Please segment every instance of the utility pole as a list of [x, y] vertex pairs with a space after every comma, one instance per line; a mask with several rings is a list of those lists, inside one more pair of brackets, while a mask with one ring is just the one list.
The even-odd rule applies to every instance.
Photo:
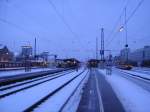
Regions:
[[96, 59], [98, 59], [98, 38], [96, 36]]
[[101, 48], [100, 53], [101, 57], [101, 61], [104, 61], [104, 28], [101, 28]]

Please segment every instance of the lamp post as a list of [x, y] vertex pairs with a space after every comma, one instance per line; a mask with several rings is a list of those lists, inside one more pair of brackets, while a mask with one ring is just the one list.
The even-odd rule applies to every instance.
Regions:
[[127, 38], [128, 40], [127, 36], [128, 38], [127, 33], [127, 25], [126, 12], [126, 6], [125, 8], [125, 34], [126, 42], [125, 46], [126, 50], [126, 62], [128, 65], [128, 41]]
[[125, 42], [126, 56], [126, 64], [128, 64], [128, 41], [127, 28], [127, 21], [126, 14], [127, 16], [126, 11], [126, 6], [124, 10], [125, 10], [125, 14], [124, 12], [125, 16], [124, 14], [125, 20], [124, 25], [120, 27], [119, 31], [122, 32], [125, 28]]

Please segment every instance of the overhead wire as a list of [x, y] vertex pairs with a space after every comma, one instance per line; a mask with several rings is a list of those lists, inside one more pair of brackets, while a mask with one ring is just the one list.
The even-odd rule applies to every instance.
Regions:
[[58, 16], [66, 26], [71, 33], [75, 38], [77, 37], [76, 33], [73, 31], [71, 27], [66, 20], [61, 14], [58, 10], [57, 8], [51, 0], [48, 0], [49, 3], [52, 7]]
[[126, 5], [128, 5], [130, 0], [128, 0], [124, 7], [123, 8], [120, 15], [119, 16], [117, 20], [112, 29], [112, 30], [108, 36], [110, 39], [110, 41], [108, 41], [107, 46], [110, 45], [110, 44], [115, 36], [116, 36], [117, 31], [118, 33], [118, 28], [116, 32], [116, 29], [118, 26], [119, 21], [120, 23], [121, 18], [124, 13], [124, 8], [128, 6]]
[[127, 19], [126, 22], [127, 24], [134, 15], [137, 11], [144, 1], [145, 0], [141, 0], [137, 5], [133, 11]]
[[[17, 10], [15, 11], [17, 11], [22, 15], [24, 16], [37, 25], [41, 28], [45, 30], [42, 30], [46, 33], [49, 32], [49, 31], [46, 27], [42, 27], [44, 26], [42, 25], [34, 19], [32, 18], [34, 17], [32, 17], [25, 13], [25, 12], [15, 5], [8, 3], [6, 4], [10, 6], [11, 6]], [[43, 35], [42, 39], [44, 39], [46, 41], [52, 41], [48, 39], [46, 37], [45, 39]], [[38, 35], [34, 35], [34, 37], [39, 37], [37, 38], [41, 37]], [[45, 32], [46, 30], [47, 32]]]
[[[127, 19], [123, 24], [122, 27], [125, 27], [123, 26], [129, 22], [129, 21], [134, 15], [139, 8], [142, 4], [144, 1], [145, 0], [141, 0], [132, 12]], [[114, 35], [108, 43], [107, 46], [109, 46], [115, 38], [113, 37], [117, 37], [115, 36], [119, 33], [118, 28]], [[128, 3], [127, 4], [124, 8], [123, 11], [123, 13], [126, 7], [127, 7]]]
[[[81, 42], [78, 37], [78, 36], [72, 29], [70, 25], [64, 17], [57, 8], [56, 5], [51, 1], [53, 0], [47, 0], [53, 9], [55, 11], [57, 15], [61, 20], [70, 32], [75, 40], [79, 42], [78, 43], [80, 46], [81, 48], [81, 46], [83, 47], [85, 46], [81, 43], [80, 42]], [[71, 42], [74, 43], [74, 41]], [[63, 4], [64, 6], [64, 3]], [[63, 11], [63, 13], [64, 13], [64, 12]]]
[[[30, 31], [24, 28], [19, 25], [16, 24], [4, 19], [0, 18], [0, 21], [4, 23], [12, 26], [18, 29], [23, 31], [24, 32], [29, 34], [33, 36], [34, 38], [37, 37], [39, 38], [40, 36], [37, 34], [32, 32], [34, 31]], [[42, 25], [38, 23], [35, 19], [33, 21], [33, 18], [25, 13], [19, 8], [12, 4], [10, 4], [7, 0], [7, 5], [10, 6], [11, 6], [18, 12], [22, 15], [29, 19], [31, 19], [29, 20], [35, 23], [39, 26], [40, 26], [41, 29], [41, 26], [44, 30], [43, 31], [47, 30], [49, 32], [47, 29], [47, 28], [44, 27], [44, 29]], [[42, 37], [43, 40], [48, 41], [52, 41], [46, 38]]]
[[28, 34], [32, 36], [35, 36], [35, 33], [32, 32], [14, 23], [6, 20], [2, 18], [0, 18], [0, 22], [7, 24], [16, 28], [23, 31]]

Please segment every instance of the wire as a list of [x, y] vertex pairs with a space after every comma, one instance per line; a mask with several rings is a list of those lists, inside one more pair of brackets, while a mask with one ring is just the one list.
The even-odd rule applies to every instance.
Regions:
[[[7, 5], [12, 7], [18, 12], [22, 15], [29, 19], [31, 20], [29, 21], [31, 21], [39, 26], [41, 27], [39, 28], [45, 29], [41, 31], [44, 31], [45, 32], [45, 33], [49, 32], [47, 28], [42, 26], [41, 24], [34, 19], [32, 18], [34, 17], [32, 17], [25, 13], [25, 12], [15, 5], [10, 3], [7, 3]], [[43, 41], [52, 41], [43, 37], [41, 38], [45, 40]], [[48, 31], [46, 32], [45, 31], [46, 29]], [[17, 27], [21, 27], [19, 26], [17, 25]], [[23, 29], [24, 31], [24, 28], [20, 28]], [[38, 36], [39, 37], [37, 34], [36, 37]], [[34, 36], [35, 36], [35, 35], [34, 34]]]
[[127, 19], [126, 21], [126, 25], [129, 21], [134, 15], [139, 8], [142, 4], [144, 1], [145, 0], [141, 0], [133, 11]]
[[[75, 38], [79, 45], [80, 42], [80, 47], [83, 47], [84, 49], [84, 46], [79, 39], [77, 34], [73, 31], [70, 25], [63, 16], [58, 10], [56, 6], [52, 1], [53, 0], [48, 0], [49, 3], [52, 7], [56, 13], [57, 15], [61, 20], [70, 32], [74, 38]], [[74, 43], [73, 40], [72, 42]], [[78, 49], [80, 49], [79, 47]]]
[[[35, 23], [39, 26], [41, 27], [39, 28], [45, 29], [43, 31], [47, 30], [49, 32], [47, 28], [45, 27], [44, 27], [34, 19], [32, 19], [34, 18], [30, 16], [25, 13], [25, 12], [15, 5], [10, 3], [7, 3], [7, 6], [11, 6], [12, 7], [18, 12], [22, 15], [29, 19], [31, 19], [29, 20]], [[35, 36], [38, 37], [40, 37], [38, 35], [34, 35], [34, 33], [25, 29], [24, 28], [19, 26], [19, 25], [13, 23], [3, 19], [1, 19], [1, 22], [8, 24], [16, 28], [24, 31], [25, 32], [30, 34], [35, 37]], [[42, 37], [43, 40], [47, 42], [47, 41], [49, 42], [52, 41], [46, 38]]]
[[8, 5], [11, 6], [17, 10], [15, 11], [17, 11], [22, 15], [29, 19], [31, 20], [29, 21], [31, 21], [39, 26], [41, 27], [39, 28], [45, 29], [43, 31], [47, 30], [49, 32], [46, 27], [44, 27], [32, 17], [25, 13], [25, 12], [15, 5], [9, 3]]
[[121, 12], [121, 13], [118, 18], [112, 29], [112, 30], [108, 36], [109, 38], [110, 36], [110, 40], [107, 45], [109, 45], [112, 41], [114, 37], [113, 34], [116, 35], [116, 33], [119, 31], [115, 32], [115, 31], [117, 27], [119, 22], [120, 22], [121, 18], [124, 13], [124, 8], [128, 6], [126, 5], [128, 5], [130, 0], [128, 0]]
[[[139, 8], [142, 4], [144, 1], [145, 0], [141, 0], [138, 4], [130, 15], [127, 19], [123, 25], [124, 27], [125, 25], [125, 23], [126, 25], [129, 21], [134, 15]], [[113, 37], [116, 37], [117, 33], [119, 33], [117, 30], [116, 32], [112, 38], [108, 43], [107, 45], [110, 45], [115, 38]], [[123, 13], [126, 7], [127, 7], [128, 3], [127, 4], [123, 10]]]
[[24, 32], [29, 34], [33, 36], [35, 36], [35, 33], [31, 32], [32, 31], [27, 30], [20, 26], [16, 24], [1, 18], [0, 17], [0, 22], [10, 25], [20, 30], [24, 31]]
[[66, 26], [68, 29], [76, 39], [77, 36], [76, 34], [72, 29], [70, 25], [69, 25], [65, 19], [57, 9], [56, 7], [51, 0], [48, 0], [49, 3], [55, 11], [56, 13], [62, 21]]

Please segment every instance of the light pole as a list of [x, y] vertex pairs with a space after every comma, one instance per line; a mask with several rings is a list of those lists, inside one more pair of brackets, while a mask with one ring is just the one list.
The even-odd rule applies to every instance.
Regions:
[[122, 32], [125, 28], [125, 43], [126, 57], [126, 64], [128, 64], [128, 49], [129, 51], [128, 46], [128, 37], [127, 33], [128, 35], [127, 28], [127, 16], [126, 18], [127, 14], [126, 11], [127, 13], [126, 8], [127, 10], [126, 6], [124, 10], [125, 11], [124, 16], [125, 20], [124, 25], [120, 27], [119, 31]]
[[127, 36], [128, 38], [127, 33], [127, 21], [126, 14], [127, 16], [126, 11], [126, 6], [125, 8], [125, 34], [126, 42], [125, 46], [126, 50], [126, 62], [128, 65], [128, 41], [127, 38], [128, 40]]

